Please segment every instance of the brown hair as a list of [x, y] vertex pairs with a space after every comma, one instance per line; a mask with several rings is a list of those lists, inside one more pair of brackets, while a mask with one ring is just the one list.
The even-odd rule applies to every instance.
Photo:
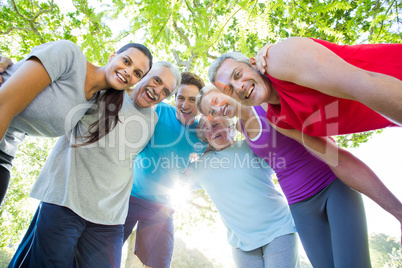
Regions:
[[[93, 123], [88, 127], [88, 135], [83, 137], [86, 141], [83, 143], [78, 145], [74, 145], [74, 147], [87, 145], [94, 143], [98, 141], [105, 136], [114, 129], [119, 121], [119, 112], [123, 104], [124, 98], [125, 90], [116, 90], [111, 88], [99, 93], [96, 98], [96, 104], [99, 105], [102, 103], [104, 108], [102, 111], [102, 115], [100, 119]], [[128, 43], [122, 47], [117, 51], [117, 55], [125, 51], [130, 48], [135, 48], [139, 50], [149, 59], [150, 67], [148, 71], [152, 68], [152, 55], [148, 48], [141, 44], [135, 43]], [[77, 128], [75, 128], [74, 135], [77, 139]]]
[[[205, 85], [205, 84], [202, 78], [199, 76], [193, 73], [189, 72], [182, 72], [181, 77], [181, 85], [185, 84], [186, 85], [192, 85], [196, 86], [200, 91]], [[177, 92], [175, 95], [177, 96]]]

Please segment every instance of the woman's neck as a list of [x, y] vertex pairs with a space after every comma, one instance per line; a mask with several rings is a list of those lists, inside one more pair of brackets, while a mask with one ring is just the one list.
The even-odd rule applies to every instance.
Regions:
[[102, 90], [107, 89], [107, 85], [105, 77], [104, 68], [105, 67], [98, 67], [87, 61], [87, 66], [85, 84], [85, 96], [87, 100], [88, 100], [92, 99], [94, 95], [98, 92]]

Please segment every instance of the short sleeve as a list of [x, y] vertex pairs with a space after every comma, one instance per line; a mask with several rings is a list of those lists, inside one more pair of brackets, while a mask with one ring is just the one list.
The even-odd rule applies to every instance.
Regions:
[[60, 40], [40, 45], [34, 48], [30, 54], [27, 59], [34, 57], [38, 58], [48, 73], [50, 77], [52, 82], [56, 81], [61, 77], [71, 74], [72, 69], [78, 69], [77, 64], [86, 64], [86, 58], [78, 46], [72, 42], [67, 40]]

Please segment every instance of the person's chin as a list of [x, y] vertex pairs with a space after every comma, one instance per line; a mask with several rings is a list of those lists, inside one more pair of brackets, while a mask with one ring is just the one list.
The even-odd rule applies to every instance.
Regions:
[[151, 106], [151, 104], [150, 104], [144, 100], [137, 100], [139, 101], [135, 102], [136, 106], [140, 108], [147, 108]]
[[257, 106], [261, 105], [263, 101], [262, 100], [256, 93], [258, 92], [254, 92], [254, 94], [249, 97], [251, 98], [246, 99], [247, 103], [246, 105], [251, 106]]
[[241, 105], [249, 106], [253, 106], [252, 101], [251, 103], [250, 99], [243, 99], [240, 101]]

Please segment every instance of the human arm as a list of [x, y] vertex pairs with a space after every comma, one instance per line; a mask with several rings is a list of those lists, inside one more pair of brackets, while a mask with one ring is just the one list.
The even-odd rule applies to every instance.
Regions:
[[337, 177], [350, 187], [364, 194], [373, 200], [385, 210], [391, 214], [402, 224], [402, 204], [382, 182], [374, 172], [365, 164], [348, 151], [338, 147], [332, 139], [327, 137], [314, 137], [303, 134], [299, 131], [294, 129], [290, 130], [278, 128], [276, 129], [283, 134], [295, 139], [306, 147], [306, 148], [328, 164]]
[[309, 38], [293, 37], [285, 40], [271, 47], [266, 51], [265, 46], [254, 61], [250, 62], [270, 75], [275, 78], [311, 88], [328, 95], [357, 101], [397, 122], [402, 123], [402, 81], [394, 77], [378, 73], [366, 71], [350, 64], [322, 45], [315, 42]]
[[33, 57], [23, 64], [0, 88], [0, 118], [3, 118], [0, 121], [0, 139], [3, 138], [12, 119], [32, 102], [35, 98], [45, 87], [51, 83], [50, 77], [40, 61], [37, 58]]
[[4, 82], [2, 77], [1, 74], [2, 73], [8, 68], [12, 66], [13, 64], [13, 62], [7, 57], [1, 56], [0, 54], [0, 87], [3, 82]]

